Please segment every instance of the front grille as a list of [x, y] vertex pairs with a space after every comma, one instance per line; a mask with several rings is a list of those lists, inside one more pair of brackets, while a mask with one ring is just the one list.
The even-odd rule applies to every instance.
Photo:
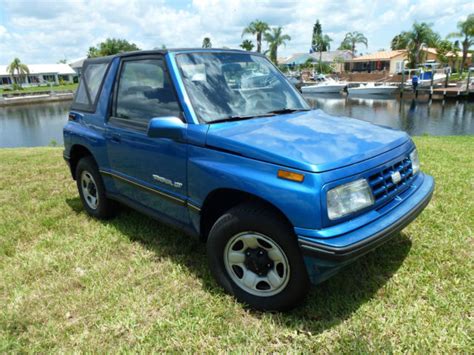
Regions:
[[[368, 181], [372, 191], [375, 200], [375, 204], [378, 205], [382, 203], [391, 201], [394, 197], [402, 192], [409, 187], [409, 183], [413, 178], [412, 165], [410, 159], [407, 157], [391, 166], [386, 167], [382, 170], [368, 177]], [[393, 182], [392, 175], [397, 172], [400, 173], [401, 180], [396, 183]]]

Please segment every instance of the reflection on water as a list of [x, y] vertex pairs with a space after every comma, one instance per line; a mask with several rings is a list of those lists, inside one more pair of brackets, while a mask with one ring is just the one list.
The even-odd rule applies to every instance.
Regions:
[[398, 100], [394, 98], [368, 97], [348, 97], [337, 95], [304, 95], [312, 107], [318, 108], [332, 115], [353, 117], [381, 125], [403, 130], [412, 135], [420, 135], [424, 134], [435, 135], [465, 135], [474, 134], [474, 103], [466, 101], [433, 101], [429, 103], [425, 101], [405, 100]]
[[[352, 117], [378, 124], [403, 130], [412, 135], [428, 134], [433, 135], [461, 135], [474, 134], [474, 103], [466, 101], [447, 101], [443, 104], [440, 100], [431, 103], [408, 100], [398, 100], [394, 98], [366, 97], [346, 97], [338, 95], [305, 95], [306, 100], [314, 107], [321, 109], [331, 115]], [[67, 120], [67, 114], [71, 101], [29, 105], [0, 108], [0, 147], [39, 146], [49, 145], [53, 140], [62, 145], [62, 129]]]
[[63, 142], [62, 129], [67, 120], [67, 116], [71, 101], [60, 102], [4, 107], [0, 108], [0, 147], [43, 146], [49, 145], [52, 141], [56, 141], [60, 146]]

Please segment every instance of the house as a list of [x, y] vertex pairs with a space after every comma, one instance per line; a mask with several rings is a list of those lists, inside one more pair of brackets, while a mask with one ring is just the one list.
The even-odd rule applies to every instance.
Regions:
[[[345, 61], [350, 61], [353, 57], [351, 51], [345, 50], [337, 50], [333, 51], [325, 51], [321, 53], [321, 60], [323, 63], [331, 65], [334, 69], [334, 71], [339, 72], [343, 70], [343, 65]], [[310, 61], [315, 64], [319, 63], [320, 57], [320, 52], [314, 52], [312, 53], [296, 53], [284, 59], [279, 60], [279, 65], [288, 66], [302, 65]]]
[[83, 57], [75, 60], [73, 60], [68, 63], [71, 68], [75, 71], [78, 76], [80, 76], [82, 72], [82, 69], [84, 61], [88, 58], [87, 57]]
[[[408, 54], [407, 50], [393, 50], [391, 51], [381, 51], [353, 58], [353, 59], [346, 61], [345, 66], [345, 71], [364, 72], [385, 71], [391, 74], [399, 73], [404, 69], [408, 59]], [[434, 48], [423, 48], [424, 56], [424, 61], [429, 62], [437, 62], [438, 60], [437, 50]], [[452, 67], [455, 65], [456, 57], [454, 53], [449, 52], [447, 56], [449, 59], [448, 65]], [[471, 61], [472, 55], [468, 53], [468, 66]], [[462, 57], [462, 53], [459, 51], [457, 60]]]
[[387, 71], [390, 73], [396, 73], [401, 71], [404, 67], [404, 63], [407, 58], [407, 50], [394, 50], [392, 51], [381, 51], [353, 58], [345, 63], [345, 67], [346, 71], [364, 72], [383, 71]]
[[0, 87], [6, 85], [10, 85], [15, 82], [20, 83], [24, 86], [37, 86], [51, 83], [55, 84], [59, 84], [60, 80], [66, 83], [73, 83], [76, 76], [77, 78], [77, 73], [67, 64], [28, 64], [29, 74], [24, 76], [19, 77], [16, 75], [12, 77], [12, 76], [7, 70], [8, 65], [0, 65]]

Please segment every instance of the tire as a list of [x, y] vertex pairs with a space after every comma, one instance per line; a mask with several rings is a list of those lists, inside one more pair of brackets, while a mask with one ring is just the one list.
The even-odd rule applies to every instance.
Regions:
[[107, 219], [113, 217], [116, 213], [116, 203], [106, 197], [105, 188], [95, 160], [90, 156], [81, 158], [77, 165], [75, 173], [77, 186], [83, 206], [89, 215], [101, 219]]
[[229, 210], [217, 220], [210, 231], [207, 243], [207, 252], [210, 269], [217, 282], [229, 293], [235, 296], [239, 301], [247, 304], [254, 309], [261, 310], [287, 311], [302, 302], [309, 290], [309, 280], [304, 262], [291, 227], [276, 214], [264, 206], [257, 204], [241, 204]]

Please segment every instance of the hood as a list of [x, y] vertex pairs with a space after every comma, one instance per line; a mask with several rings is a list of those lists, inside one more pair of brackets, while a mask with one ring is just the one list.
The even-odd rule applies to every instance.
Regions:
[[207, 146], [228, 151], [251, 158], [297, 169], [313, 172], [321, 172], [339, 168], [365, 160], [395, 148], [408, 140], [409, 136], [403, 132], [375, 125], [361, 120], [344, 117], [337, 117], [329, 115], [320, 110], [309, 111], [231, 122], [211, 124], [208, 131], [206, 141]]

